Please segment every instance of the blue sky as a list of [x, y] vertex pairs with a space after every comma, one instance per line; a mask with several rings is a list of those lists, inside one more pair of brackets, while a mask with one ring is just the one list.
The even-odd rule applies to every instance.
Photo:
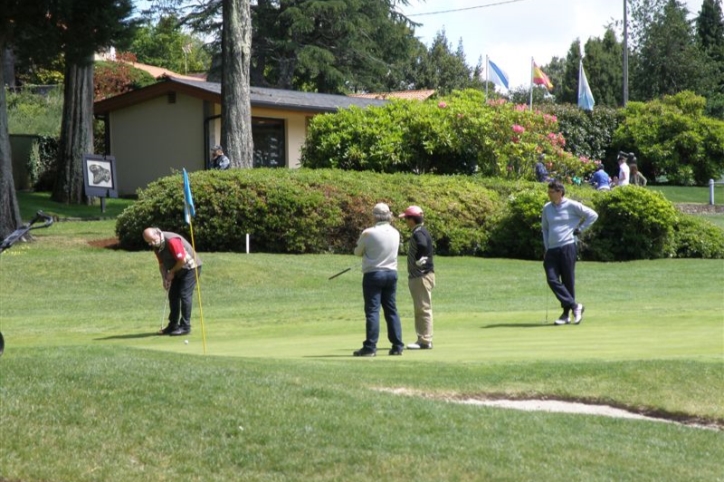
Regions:
[[[578, 37], [582, 45], [591, 37], [602, 37], [605, 31], [605, 25], [623, 19], [623, 0], [410, 0], [410, 6], [400, 9], [412, 19], [423, 26], [416, 28], [416, 34], [428, 47], [438, 31], [443, 30], [454, 51], [462, 38], [467, 63], [474, 67], [481, 55], [484, 63], [486, 55], [509, 74], [511, 88], [530, 85], [530, 61], [532, 56], [539, 66], [547, 64], [554, 56], [565, 57], [571, 44]], [[684, 2], [692, 16], [698, 15], [703, 0], [685, 0]], [[459, 10], [431, 15], [415, 15], [422, 13]], [[596, 80], [589, 77], [589, 83], [593, 84]], [[622, 35], [618, 32], [619, 41]]]

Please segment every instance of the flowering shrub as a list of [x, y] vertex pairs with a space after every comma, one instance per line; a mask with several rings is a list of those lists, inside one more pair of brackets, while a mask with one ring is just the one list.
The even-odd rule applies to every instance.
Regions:
[[362, 109], [348, 109], [332, 114], [315, 117], [310, 123], [307, 140], [302, 151], [302, 166], [314, 168], [338, 168], [350, 170], [369, 170], [381, 172], [400, 172], [448, 174], [478, 174], [518, 179], [534, 179], [534, 166], [540, 154], [545, 154], [551, 175], [566, 179], [583, 176], [588, 171], [588, 166], [566, 150], [566, 140], [559, 130], [557, 116], [532, 110], [525, 105], [516, 105], [497, 99], [486, 102], [481, 91], [455, 91], [444, 99], [424, 102], [398, 100], [381, 107]]

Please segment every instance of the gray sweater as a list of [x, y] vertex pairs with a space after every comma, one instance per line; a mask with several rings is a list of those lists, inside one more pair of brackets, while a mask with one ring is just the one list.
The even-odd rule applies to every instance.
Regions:
[[568, 199], [564, 197], [559, 205], [555, 205], [551, 202], [546, 203], [543, 209], [541, 222], [544, 246], [546, 250], [559, 247], [570, 244], [575, 242], [573, 231], [577, 228], [581, 231], [585, 230], [593, 224], [597, 219], [598, 215], [595, 211], [579, 202]]
[[400, 233], [387, 222], [379, 222], [375, 226], [365, 229], [361, 235], [354, 250], [355, 256], [362, 256], [362, 272], [365, 273], [379, 271], [397, 271], [397, 260], [400, 242]]

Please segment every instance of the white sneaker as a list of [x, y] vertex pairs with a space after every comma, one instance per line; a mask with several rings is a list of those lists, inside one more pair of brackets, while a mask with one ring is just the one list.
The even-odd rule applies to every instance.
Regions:
[[579, 324], [582, 320], [585, 309], [584, 305], [580, 304], [577, 304], [573, 310], [574, 318], [574, 324]]
[[569, 314], [567, 312], [563, 312], [559, 318], [553, 322], [557, 325], [562, 325], [569, 324], [570, 322]]
[[407, 348], [412, 350], [423, 349], [432, 349], [433, 347], [432, 341], [428, 344], [423, 343], [418, 341], [418, 342], [407, 344]]

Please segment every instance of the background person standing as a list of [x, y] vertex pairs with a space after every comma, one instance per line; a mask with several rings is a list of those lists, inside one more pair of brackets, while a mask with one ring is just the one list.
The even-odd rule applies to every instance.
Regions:
[[161, 274], [164, 288], [167, 292], [170, 310], [167, 326], [159, 331], [158, 335], [166, 335], [177, 336], [189, 334], [191, 330], [191, 316], [193, 297], [193, 292], [197, 282], [197, 273], [200, 277], [202, 262], [186, 239], [176, 233], [163, 231], [155, 227], [149, 227], [144, 230], [143, 235], [144, 240], [152, 247], [159, 263], [159, 270]]
[[401, 355], [404, 348], [400, 319], [396, 308], [397, 268], [397, 259], [400, 241], [400, 233], [390, 225], [392, 214], [387, 204], [377, 203], [373, 209], [375, 225], [363, 231], [354, 250], [354, 255], [362, 257], [363, 287], [364, 306], [366, 319], [366, 338], [361, 349], [353, 352], [353, 356], [375, 356], [379, 337], [379, 311], [382, 306], [386, 322], [388, 338], [392, 345], [389, 355]]
[[563, 308], [563, 313], [555, 322], [556, 326], [570, 323], [570, 311], [574, 316], [574, 323], [578, 324], [582, 321], [584, 306], [576, 301], [575, 294], [575, 269], [577, 250], [575, 237], [588, 228], [597, 220], [598, 214], [593, 210], [576, 201], [565, 198], [565, 187], [558, 181], [554, 181], [548, 184], [548, 195], [550, 202], [546, 203], [543, 209], [541, 218], [543, 241], [545, 249], [544, 262], [544, 268], [548, 284]]
[[619, 170], [617, 184], [619, 186], [624, 186], [629, 185], [630, 181], [630, 171], [629, 167], [627, 163], [627, 154], [623, 152], [619, 152], [618, 157]]
[[225, 155], [221, 146], [217, 145], [212, 148], [212, 153], [211, 168], [219, 170], [226, 170], [230, 168], [230, 162], [229, 158]]
[[417, 206], [410, 206], [398, 216], [404, 219], [407, 225], [412, 231], [408, 246], [407, 266], [408, 270], [408, 285], [413, 302], [415, 318], [415, 328], [417, 336], [417, 342], [406, 345], [408, 349], [433, 349], [433, 316], [431, 300], [431, 293], [435, 285], [435, 279], [433, 257], [433, 244], [431, 236], [423, 223], [423, 210]]
[[637, 164], [629, 164], [630, 172], [630, 181], [631, 185], [634, 185], [644, 187], [647, 185], [647, 180], [645, 176], [638, 170]]

